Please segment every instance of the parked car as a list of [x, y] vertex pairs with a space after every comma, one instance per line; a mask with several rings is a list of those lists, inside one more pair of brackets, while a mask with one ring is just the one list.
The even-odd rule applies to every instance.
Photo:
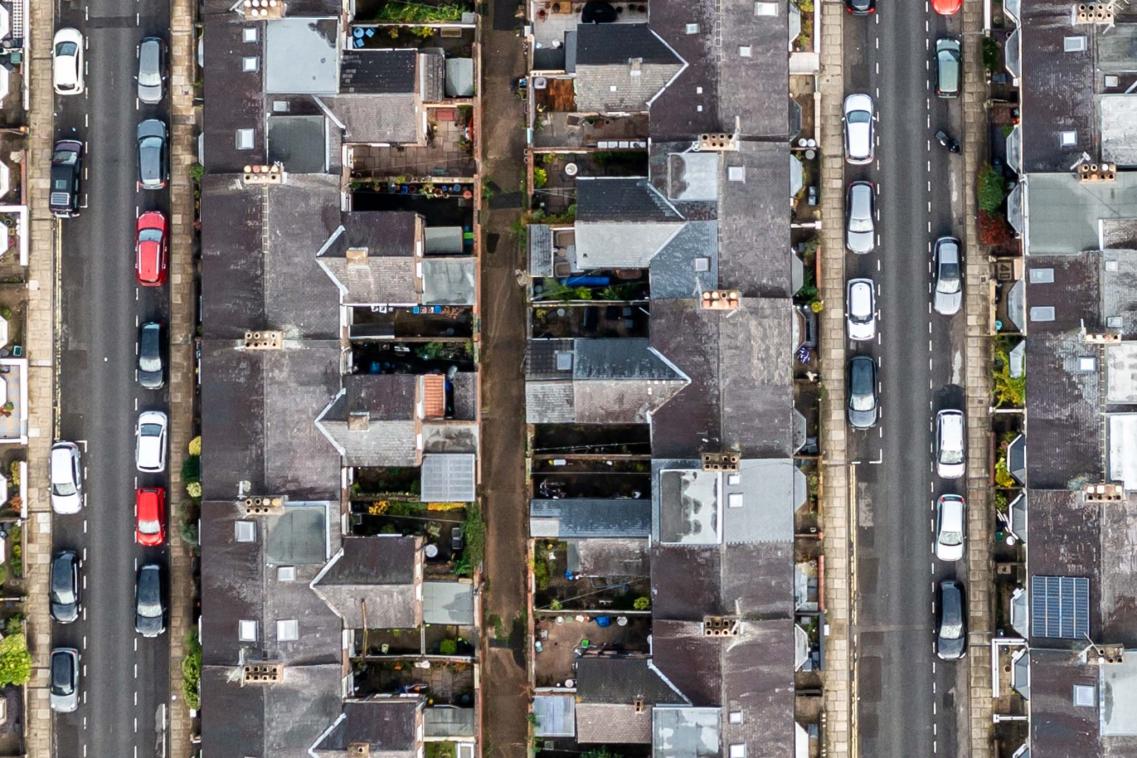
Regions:
[[939, 586], [939, 595], [937, 605], [939, 620], [936, 642], [936, 652], [939, 658], [946, 660], [954, 660], [962, 658], [966, 651], [966, 621], [964, 591], [962, 585], [954, 580], [943, 580]]
[[936, 466], [937, 475], [944, 479], [956, 479], [964, 476], [965, 468], [964, 416], [961, 410], [946, 409], [938, 412], [936, 418], [935, 444]]
[[147, 119], [138, 124], [137, 131], [138, 159], [138, 189], [157, 190], [166, 187], [169, 176], [168, 137], [166, 124], [159, 119]]
[[82, 468], [79, 448], [75, 443], [67, 441], [59, 441], [52, 446], [49, 464], [49, 478], [52, 510], [57, 514], [66, 515], [78, 513], [82, 506], [83, 497]]
[[867, 429], [875, 426], [878, 418], [876, 363], [870, 356], [858, 355], [851, 358], [848, 365], [848, 417], [850, 426], [856, 429]]
[[70, 624], [79, 618], [80, 606], [79, 556], [74, 550], [65, 549], [58, 552], [52, 560], [50, 576], [50, 615], [59, 624]]
[[959, 94], [961, 82], [961, 45], [958, 39], [950, 38], [941, 38], [936, 40], [936, 94], [942, 98], [955, 98]]
[[164, 384], [164, 374], [161, 324], [157, 322], [146, 322], [141, 325], [139, 332], [138, 367], [138, 379], [141, 386], [146, 389], [155, 390], [160, 389]]
[[77, 710], [79, 701], [80, 656], [77, 649], [61, 647], [52, 649], [50, 663], [50, 709], [56, 712], [67, 713]]
[[161, 487], [137, 488], [135, 507], [136, 520], [135, 541], [138, 545], [154, 547], [160, 546], [164, 543], [166, 535], [166, 490]]
[[166, 218], [160, 211], [149, 211], [139, 215], [136, 226], [136, 281], [141, 286], [154, 287], [163, 285], [167, 277], [168, 243], [168, 226]]
[[874, 106], [871, 96], [861, 93], [848, 95], [844, 101], [844, 137], [846, 160], [852, 164], [866, 164], [872, 162], [874, 155]]
[[166, 47], [163, 38], [150, 36], [143, 38], [138, 46], [137, 95], [140, 102], [146, 104], [159, 104], [163, 98], [164, 82], [166, 78]]
[[845, 0], [845, 7], [847, 12], [853, 15], [863, 16], [872, 14], [876, 12], [876, 0]]
[[934, 245], [935, 271], [935, 284], [933, 298], [933, 307], [936, 312], [948, 316], [956, 314], [960, 309], [962, 302], [962, 271], [959, 240], [952, 237], [940, 237]]
[[62, 96], [83, 94], [85, 81], [84, 44], [83, 35], [75, 28], [61, 28], [54, 34], [52, 54], [54, 92]]
[[937, 559], [947, 562], [954, 562], [963, 558], [966, 527], [965, 513], [966, 511], [964, 498], [955, 494], [944, 494], [937, 500], [936, 517], [936, 531], [935, 554]]
[[165, 471], [166, 458], [167, 415], [161, 411], [145, 411], [139, 414], [135, 431], [136, 441], [136, 465], [139, 471], [154, 473]]
[[849, 250], [858, 254], [870, 253], [875, 248], [875, 188], [872, 182], [864, 181], [856, 181], [849, 184], [846, 202], [846, 245]]
[[869, 341], [876, 337], [875, 288], [873, 281], [867, 278], [856, 278], [848, 281], [846, 294], [847, 320], [848, 339], [855, 341]]
[[143, 637], [159, 637], [165, 630], [165, 609], [162, 597], [162, 574], [160, 566], [154, 563], [148, 563], [141, 566], [138, 572], [136, 586], [136, 610], [135, 631]]
[[50, 177], [49, 210], [54, 216], [60, 218], [69, 218], [79, 215], [83, 151], [83, 143], [77, 140], [65, 140], [55, 142], [52, 159]]
[[962, 0], [931, 0], [931, 5], [934, 11], [938, 14], [948, 16], [957, 14], [960, 10], [962, 6]]

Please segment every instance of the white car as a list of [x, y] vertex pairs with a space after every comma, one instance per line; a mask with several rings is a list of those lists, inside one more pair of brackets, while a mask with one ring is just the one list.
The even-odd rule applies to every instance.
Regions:
[[74, 442], [60, 441], [52, 445], [49, 462], [50, 497], [52, 509], [56, 514], [65, 515], [75, 514], [81, 510], [83, 498], [82, 489], [82, 470], [79, 448]]
[[954, 494], [945, 494], [938, 499], [936, 513], [936, 531], [935, 554], [938, 560], [946, 562], [955, 562], [963, 558], [966, 528], [965, 513], [965, 502], [962, 496]]
[[168, 424], [166, 413], [159, 411], [145, 411], [139, 414], [135, 432], [136, 440], [136, 466], [139, 471], [154, 473], [165, 471], [166, 461], [167, 428]]
[[849, 94], [844, 101], [844, 137], [846, 160], [852, 164], [870, 164], [874, 157], [874, 106], [872, 98], [865, 93]]
[[961, 410], [947, 409], [938, 412], [936, 418], [936, 436], [935, 440], [936, 470], [938, 476], [943, 479], [959, 479], [965, 474], [965, 449], [964, 416]]
[[52, 51], [54, 91], [60, 95], [78, 95], [84, 92], [84, 37], [78, 30], [73, 28], [62, 28], [57, 31], [54, 37]]
[[876, 335], [875, 290], [872, 280], [867, 278], [849, 279], [846, 295], [848, 338], [853, 341], [868, 341], [874, 339]]
[[851, 182], [848, 188], [846, 203], [846, 246], [852, 253], [863, 254], [872, 252], [875, 246], [875, 187], [871, 182], [865, 181]]

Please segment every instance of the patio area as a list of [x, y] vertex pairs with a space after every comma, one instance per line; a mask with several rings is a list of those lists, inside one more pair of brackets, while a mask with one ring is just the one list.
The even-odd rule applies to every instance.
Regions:
[[355, 696], [364, 697], [373, 694], [392, 694], [421, 693], [427, 695], [432, 704], [445, 704], [469, 707], [474, 703], [474, 669], [472, 664], [452, 662], [442, 664], [424, 660], [405, 660], [357, 662], [354, 676]]
[[535, 654], [535, 669], [536, 687], [569, 687], [568, 681], [575, 677], [576, 662], [583, 654], [626, 653], [647, 653], [649, 649], [648, 639], [651, 629], [650, 616], [625, 616], [625, 625], [621, 626], [616, 617], [606, 617], [612, 622], [606, 627], [598, 626], [594, 620], [582, 615], [542, 616], [535, 624], [535, 638], [541, 649]]
[[[539, 0], [536, 4], [536, 14], [533, 25], [535, 70], [563, 70], [564, 47], [564, 35], [566, 31], [574, 31], [581, 20], [581, 13], [585, 5], [584, 0]], [[610, 4], [618, 15], [618, 23], [644, 23], [648, 21], [647, 3], [614, 2]]]
[[27, 362], [25, 358], [9, 358], [0, 358], [0, 443], [8, 443], [27, 444], [27, 409], [28, 405]]
[[386, 146], [354, 145], [350, 147], [351, 175], [353, 180], [382, 178], [391, 179], [397, 184], [430, 181], [438, 179], [471, 182], [477, 169], [472, 154], [473, 144], [472, 107], [428, 108], [427, 146]]
[[641, 149], [645, 148], [648, 132], [648, 114], [636, 114], [622, 117], [604, 116], [588, 116], [570, 112], [539, 112], [535, 115], [534, 130], [534, 146], [538, 148]]

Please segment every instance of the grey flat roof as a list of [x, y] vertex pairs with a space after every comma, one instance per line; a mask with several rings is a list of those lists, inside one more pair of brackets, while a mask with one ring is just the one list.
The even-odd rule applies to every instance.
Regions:
[[286, 116], [274, 115], [268, 119], [268, 140], [269, 162], [282, 162], [286, 170], [291, 173], [315, 173], [327, 171], [328, 165], [327, 122], [323, 115], [296, 115]]
[[563, 539], [598, 538], [648, 538], [651, 528], [651, 499], [598, 499], [567, 498], [563, 499], [533, 499], [530, 505], [530, 536]]
[[1137, 736], [1137, 658], [1128, 651], [1122, 662], [1101, 666], [1102, 702], [1101, 732], [1104, 738], [1119, 736]]
[[571, 693], [564, 694], [552, 694], [534, 695], [532, 705], [532, 710], [535, 717], [534, 735], [538, 737], [575, 737], [575, 700]]
[[423, 621], [428, 624], [471, 626], [475, 624], [473, 586], [468, 581], [448, 582], [428, 582], [423, 582]]
[[260, 27], [265, 35], [265, 93], [329, 95], [339, 91], [339, 48], [338, 44], [339, 24], [336, 18], [307, 18], [290, 17], [275, 20]]
[[425, 305], [473, 305], [475, 301], [475, 274], [477, 267], [476, 259], [472, 257], [457, 257], [453, 258], [428, 258], [422, 261], [423, 281], [423, 291], [422, 300]]
[[1029, 254], [1070, 254], [1099, 249], [1101, 245], [1101, 224], [1103, 220], [1137, 218], [1137, 172], [1118, 172], [1114, 181], [1082, 182], [1070, 172], [1056, 173], [1032, 173], [1027, 176], [1027, 226], [1026, 235]]
[[721, 755], [720, 708], [677, 706], [666, 706], [653, 709], [653, 755], [657, 758], [701, 758]]
[[471, 502], [476, 498], [475, 485], [475, 456], [471, 454], [424, 454], [421, 470], [421, 497], [423, 502]]

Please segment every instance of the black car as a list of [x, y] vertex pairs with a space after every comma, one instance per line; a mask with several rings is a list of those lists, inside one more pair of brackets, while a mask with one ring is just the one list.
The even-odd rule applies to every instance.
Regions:
[[143, 637], [159, 637], [165, 630], [165, 609], [162, 597], [162, 579], [160, 566], [152, 563], [142, 565], [138, 572], [136, 587], [136, 612], [135, 631]]
[[845, 7], [848, 12], [853, 15], [869, 15], [876, 12], [876, 0], [845, 0]]
[[464, 535], [463, 528], [458, 526], [452, 527], [451, 534], [451, 550], [455, 553], [460, 552], [464, 546]]
[[939, 596], [937, 606], [939, 613], [939, 624], [936, 642], [936, 651], [939, 658], [946, 660], [955, 660], [964, 657], [966, 649], [966, 614], [963, 587], [959, 582], [952, 580], [943, 580], [939, 586]]
[[851, 358], [848, 365], [848, 419], [851, 427], [855, 429], [869, 429], [876, 425], [878, 416], [876, 363], [870, 356], [859, 355]]
[[138, 366], [138, 381], [143, 388], [155, 390], [161, 388], [164, 384], [164, 374], [162, 348], [161, 325], [157, 322], [146, 322], [141, 325], [139, 333]]
[[59, 140], [55, 144], [51, 165], [49, 207], [52, 214], [59, 218], [69, 218], [79, 215], [80, 186], [82, 171], [83, 143], [76, 140]]
[[147, 119], [138, 124], [137, 131], [138, 157], [138, 188], [149, 190], [162, 189], [168, 184], [169, 175], [168, 134], [166, 124], [159, 119]]
[[54, 558], [51, 565], [50, 598], [50, 614], [55, 621], [61, 624], [72, 623], [78, 619], [80, 607], [79, 559], [74, 550], [61, 550]]

